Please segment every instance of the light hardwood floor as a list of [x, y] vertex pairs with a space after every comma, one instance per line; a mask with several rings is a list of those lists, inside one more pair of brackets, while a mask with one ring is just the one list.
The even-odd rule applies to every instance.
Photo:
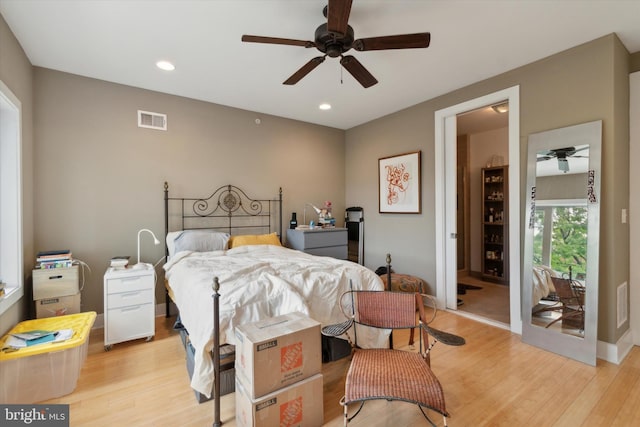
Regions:
[[476, 285], [482, 289], [467, 289], [465, 294], [458, 294], [457, 298], [463, 302], [457, 308], [458, 310], [508, 325], [510, 324], [510, 315], [509, 286], [500, 284], [482, 281], [483, 280], [470, 276], [458, 276], [458, 284]]
[[[520, 337], [506, 330], [480, 323], [452, 313], [440, 312], [433, 326], [464, 336], [468, 343], [461, 347], [449, 347], [439, 342], [432, 352], [432, 368], [443, 385], [450, 417], [448, 423], [451, 427], [508, 426], [634, 426], [640, 419], [640, 347], [635, 347], [620, 366], [598, 360], [596, 368], [523, 344]], [[213, 406], [211, 402], [198, 404], [189, 386], [184, 354], [179, 337], [172, 329], [173, 319], [158, 318], [155, 341], [140, 340], [114, 345], [110, 352], [104, 352], [102, 330], [93, 330], [90, 336], [89, 353], [75, 391], [71, 394], [48, 402], [70, 404], [70, 426], [212, 426]], [[350, 426], [383, 426], [401, 427], [427, 424], [416, 407], [405, 402], [368, 402]], [[342, 426], [341, 409], [338, 403], [344, 387], [343, 375], [348, 365], [348, 358], [323, 365], [324, 383], [324, 426]], [[228, 394], [221, 399], [223, 426], [234, 427], [235, 394]], [[393, 342], [401, 345], [408, 337], [398, 335]], [[432, 417], [441, 427], [443, 419], [436, 414]]]

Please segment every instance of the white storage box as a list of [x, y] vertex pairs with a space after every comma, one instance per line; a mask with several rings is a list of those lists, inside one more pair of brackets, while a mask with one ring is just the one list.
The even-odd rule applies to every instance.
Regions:
[[7, 404], [31, 404], [55, 398], [69, 394], [74, 391], [82, 367], [87, 355], [90, 330], [96, 318], [95, 311], [71, 315], [25, 321], [18, 324], [4, 337], [0, 341], [0, 346], [4, 349], [6, 340], [10, 334], [35, 330], [53, 330], [71, 329], [75, 332], [71, 338], [62, 342], [41, 344], [23, 348], [10, 352], [0, 352], [0, 403]]
[[236, 341], [236, 375], [252, 399], [262, 396], [281, 388], [317, 374], [321, 372], [321, 342], [320, 323], [301, 313], [297, 312], [238, 326], [235, 331]]
[[239, 381], [236, 381], [236, 426], [241, 427], [262, 427], [283, 426], [308, 427], [323, 426], [323, 378], [321, 374], [317, 374], [311, 377], [288, 386], [256, 399], [251, 399], [248, 392]]
[[73, 296], [80, 292], [79, 285], [78, 266], [76, 265], [66, 268], [38, 269], [32, 270], [33, 284], [33, 300], [39, 300], [67, 296]]
[[80, 313], [81, 294], [79, 293], [70, 296], [54, 297], [37, 300], [35, 301], [36, 309], [36, 315], [37, 319]]

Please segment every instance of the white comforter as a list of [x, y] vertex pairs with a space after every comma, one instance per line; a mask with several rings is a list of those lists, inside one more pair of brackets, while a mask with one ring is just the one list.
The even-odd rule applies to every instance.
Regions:
[[535, 305], [539, 303], [541, 299], [546, 297], [551, 293], [555, 293], [555, 289], [551, 277], [557, 277], [557, 275], [550, 267], [539, 265], [533, 267], [532, 303]]
[[[217, 275], [220, 285], [220, 343], [235, 343], [234, 328], [241, 324], [296, 311], [303, 312], [324, 325], [342, 322], [345, 318], [337, 303], [339, 296], [348, 289], [350, 279], [354, 289], [383, 290], [383, 282], [374, 272], [358, 264], [327, 257], [319, 257], [283, 247], [268, 245], [240, 246], [226, 251], [202, 252], [181, 252], [174, 255], [164, 267], [183, 324], [189, 332], [191, 342], [195, 349], [195, 366], [191, 386], [200, 393], [210, 396], [213, 382], [213, 365], [211, 356], [213, 323], [212, 294], [213, 277]], [[358, 328], [358, 345], [365, 347], [384, 344], [388, 336], [388, 331]]]

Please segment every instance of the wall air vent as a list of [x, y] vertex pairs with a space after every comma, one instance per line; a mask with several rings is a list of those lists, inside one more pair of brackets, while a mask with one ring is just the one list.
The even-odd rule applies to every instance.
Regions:
[[627, 296], [628, 288], [627, 282], [623, 282], [622, 284], [617, 287], [617, 327], [619, 328], [627, 321], [628, 317], [628, 300]]
[[140, 127], [167, 131], [167, 115], [158, 113], [144, 111], [138, 110], [138, 127]]

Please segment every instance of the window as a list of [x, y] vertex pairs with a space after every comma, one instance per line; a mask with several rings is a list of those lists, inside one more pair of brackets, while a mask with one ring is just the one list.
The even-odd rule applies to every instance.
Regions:
[[0, 315], [4, 312], [22, 297], [24, 293], [23, 282], [22, 207], [21, 163], [21, 103], [4, 83], [0, 81], [0, 134], [0, 280], [5, 283], [5, 293], [0, 299]]
[[587, 229], [588, 208], [585, 200], [574, 200], [561, 203], [554, 201], [536, 201], [536, 209], [534, 229], [534, 264], [550, 266], [554, 270], [560, 273], [565, 277], [571, 277], [577, 279], [583, 279], [586, 273]]

